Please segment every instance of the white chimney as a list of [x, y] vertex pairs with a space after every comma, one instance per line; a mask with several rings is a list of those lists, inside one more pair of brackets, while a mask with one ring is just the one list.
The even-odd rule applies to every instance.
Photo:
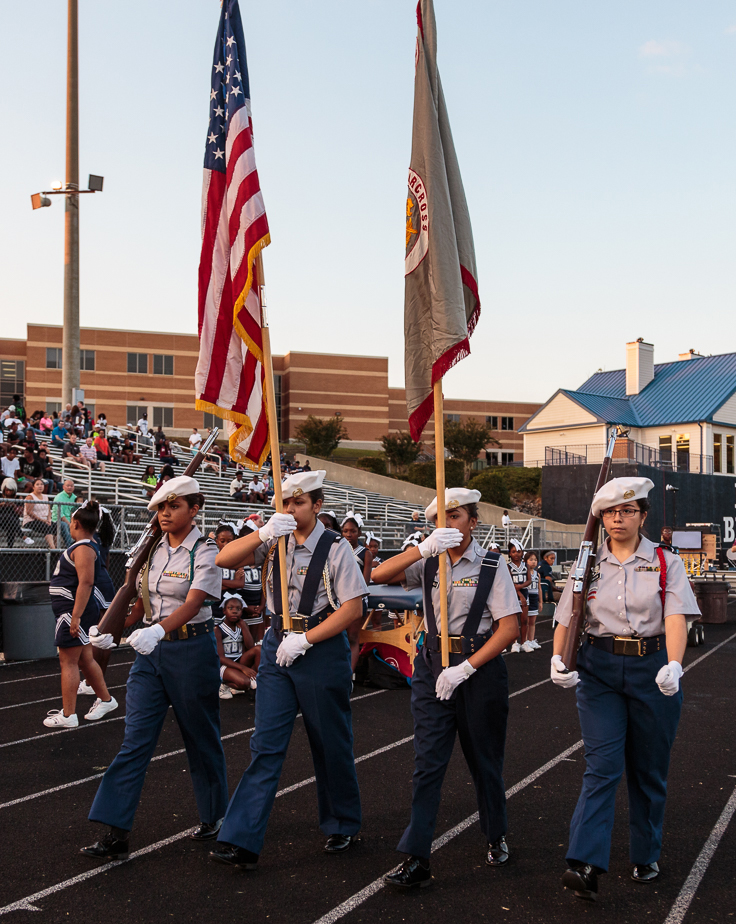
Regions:
[[695, 350], [691, 349], [688, 352], [679, 354], [678, 361], [685, 361], [690, 360], [696, 358], [702, 358], [702, 354], [697, 353]]
[[638, 394], [654, 379], [653, 345], [645, 342], [639, 337], [636, 341], [626, 344], [626, 395], [633, 395]]

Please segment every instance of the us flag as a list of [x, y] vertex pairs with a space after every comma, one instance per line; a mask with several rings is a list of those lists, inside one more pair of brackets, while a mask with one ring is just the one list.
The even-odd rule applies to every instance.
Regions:
[[202, 245], [199, 270], [198, 321], [200, 348], [195, 378], [196, 408], [224, 418], [233, 458], [253, 469], [260, 468], [269, 452], [268, 420], [265, 400], [260, 301], [255, 261], [260, 251], [271, 242], [254, 155], [250, 94], [244, 38], [238, 0], [227, 0], [223, 5], [215, 47], [210, 94], [210, 116], [205, 156], [202, 207]]

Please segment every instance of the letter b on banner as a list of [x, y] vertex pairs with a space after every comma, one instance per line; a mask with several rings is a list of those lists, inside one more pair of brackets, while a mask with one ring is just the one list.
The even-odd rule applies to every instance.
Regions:
[[723, 543], [733, 543], [736, 537], [734, 531], [734, 517], [723, 517], [724, 527]]

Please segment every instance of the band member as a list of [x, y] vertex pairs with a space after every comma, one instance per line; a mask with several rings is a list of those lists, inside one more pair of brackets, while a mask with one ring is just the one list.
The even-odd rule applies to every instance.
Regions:
[[[250, 742], [252, 759], [231, 800], [218, 838], [220, 845], [209, 854], [213, 860], [245, 869], [256, 869], [296, 714], [303, 715], [315, 767], [320, 828], [327, 836], [325, 850], [331, 854], [348, 850], [360, 830], [361, 816], [359, 792], [352, 749], [353, 741], [350, 702], [351, 680], [350, 651], [345, 629], [361, 614], [361, 599], [367, 589], [347, 541], [324, 527], [318, 518], [323, 499], [322, 488], [325, 471], [292, 474], [283, 484], [284, 514], [275, 513], [262, 529], [225, 546], [216, 559], [221, 568], [262, 564], [269, 611], [275, 614], [263, 640], [256, 701], [255, 731]], [[287, 579], [292, 632], [282, 633], [282, 603], [280, 566], [277, 545], [278, 536], [287, 536]]]
[[[375, 583], [401, 582], [406, 589], [422, 587], [427, 631], [425, 643], [415, 659], [411, 693], [415, 754], [411, 819], [397, 849], [409, 855], [399, 870], [384, 877], [387, 883], [404, 888], [427, 886], [431, 880], [429, 860], [443, 781], [457, 733], [475, 786], [482, 830], [487, 843], [486, 864], [497, 868], [508, 862], [506, 800], [502, 776], [508, 709], [508, 678], [502, 652], [518, 635], [519, 601], [508, 569], [497, 552], [485, 552], [472, 536], [478, 521], [479, 491], [456, 488], [445, 490], [447, 528], [438, 528], [419, 544], [386, 561], [372, 572]], [[438, 627], [441, 610], [437, 554], [447, 550], [448, 622], [450, 637], [450, 666], [442, 670]], [[437, 498], [426, 510], [427, 521], [434, 521], [437, 514]]]
[[686, 617], [699, 613], [681, 558], [655, 545], [642, 534], [649, 507], [647, 496], [654, 484], [647, 478], [614, 478], [594, 495], [592, 514], [600, 516], [608, 537], [597, 551], [596, 570], [588, 592], [586, 633], [582, 637], [576, 671], [567, 672], [560, 656], [572, 614], [572, 584], [569, 579], [557, 608], [551, 676], [560, 687], [577, 687], [577, 702], [587, 761], [582, 790], [572, 819], [567, 854], [568, 869], [561, 882], [582, 899], [595, 900], [598, 889], [597, 877], [608, 869], [616, 791], [625, 768], [629, 798], [631, 875], [636, 882], [649, 883], [658, 877], [669, 762], [682, 707], [681, 664], [687, 641]]
[[[219, 663], [214, 637], [211, 603], [220, 599], [221, 575], [215, 563], [216, 545], [206, 542], [194, 521], [204, 502], [197, 480], [182, 475], [167, 482], [153, 495], [147, 509], [156, 511], [163, 535], [138, 578], [139, 596], [125, 624], [132, 625], [143, 619], [145, 627], [134, 631], [127, 640], [137, 653], [127, 681], [125, 732], [122, 748], [105, 773], [89, 813], [89, 819], [109, 826], [109, 831], [96, 843], [81, 850], [86, 856], [102, 860], [126, 859], [130, 832], [146, 773], [170, 704], [173, 709], [184, 740], [200, 823], [191, 836], [198, 841], [216, 836], [225, 812], [228, 797], [224, 751], [221, 743], [218, 692], [220, 684]], [[97, 635], [93, 627], [90, 637], [99, 648], [112, 647], [111, 635]]]

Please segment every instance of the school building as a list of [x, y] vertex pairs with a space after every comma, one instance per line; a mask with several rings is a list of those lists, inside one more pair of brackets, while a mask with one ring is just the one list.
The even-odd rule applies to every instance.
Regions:
[[[193, 379], [198, 355], [197, 335], [93, 328], [82, 328], [80, 342], [81, 385], [87, 406], [94, 415], [103, 411], [111, 424], [135, 423], [144, 412], [153, 426], [162, 426], [167, 435], [186, 439], [192, 427], [205, 428], [219, 422], [213, 416], [194, 409]], [[367, 449], [380, 448], [380, 438], [387, 433], [408, 429], [404, 389], [388, 387], [388, 358], [290, 351], [284, 356], [274, 356], [275, 385], [281, 441], [296, 439], [296, 430], [309, 415], [323, 418], [340, 414], [350, 435], [345, 444]], [[10, 405], [13, 393], [23, 395], [27, 412], [61, 410], [62, 327], [28, 323], [26, 340], [0, 338], [0, 405]], [[445, 398], [445, 413], [448, 420], [478, 419], [489, 423], [499, 444], [488, 452], [488, 464], [503, 465], [523, 463], [523, 439], [518, 429], [540, 408], [540, 404]], [[427, 443], [432, 441], [431, 423], [427, 430]]]

